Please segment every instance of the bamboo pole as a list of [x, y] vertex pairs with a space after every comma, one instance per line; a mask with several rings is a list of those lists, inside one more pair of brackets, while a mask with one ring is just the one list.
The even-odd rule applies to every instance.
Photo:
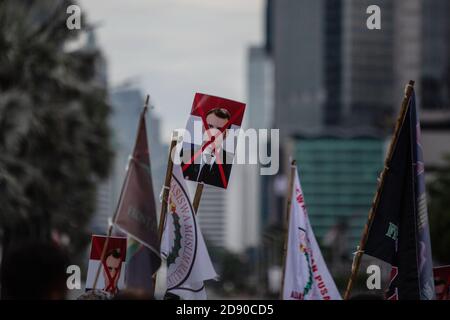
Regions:
[[[112, 219], [112, 223], [108, 226], [108, 229], [106, 239], [103, 246], [100, 259], [100, 263], [97, 269], [96, 274], [93, 285], [93, 290], [97, 289], [96, 288], [101, 269], [106, 252], [112, 233], [114, 224], [116, 220], [118, 211], [119, 208], [122, 200], [123, 194], [124, 191], [128, 181], [128, 175], [127, 175], [124, 183], [122, 186], [117, 205]], [[145, 116], [146, 111], [147, 113], [149, 102], [150, 96], [147, 94], [142, 113], [143, 112]], [[139, 134], [139, 125], [138, 128], [135, 141], [137, 141], [137, 138]]]
[[290, 174], [289, 178], [287, 194], [286, 199], [286, 209], [285, 230], [285, 235], [283, 253], [283, 269], [281, 282], [280, 299], [283, 299], [284, 286], [284, 282], [286, 267], [286, 262], [287, 248], [289, 232], [290, 216], [291, 207], [292, 201], [292, 196], [294, 187], [296, 170], [297, 169], [295, 160], [292, 160], [290, 167]]
[[199, 182], [197, 185], [195, 195], [193, 201], [193, 206], [194, 212], [196, 215], [199, 207], [199, 206], [203, 190], [204, 186], [204, 184], [203, 182]]
[[345, 293], [344, 298], [347, 301], [350, 297], [352, 288], [357, 276], [361, 262], [362, 257], [368, 237], [371, 224], [372, 224], [380, 199], [384, 184], [385, 177], [388, 172], [393, 153], [397, 144], [400, 131], [403, 125], [408, 108], [410, 99], [413, 92], [414, 83], [411, 79], [405, 88], [405, 94], [403, 99], [399, 116], [397, 120], [396, 124], [385, 161], [384, 168], [381, 174], [380, 179], [368, 216], [368, 220], [364, 228], [361, 239], [356, 252], [352, 265], [352, 269]]

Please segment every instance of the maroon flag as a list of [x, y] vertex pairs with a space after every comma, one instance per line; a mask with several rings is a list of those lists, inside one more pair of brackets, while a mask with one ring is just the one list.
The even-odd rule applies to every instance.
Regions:
[[125, 281], [127, 287], [143, 289], [148, 291], [152, 291], [152, 274], [156, 272], [161, 263], [159, 248], [159, 241], [157, 233], [157, 227], [156, 208], [152, 184], [145, 118], [145, 109], [141, 114], [136, 141], [132, 156], [129, 162], [127, 172], [119, 202], [115, 223], [118, 227], [136, 241], [129, 241], [129, 249], [127, 255], [127, 271]]

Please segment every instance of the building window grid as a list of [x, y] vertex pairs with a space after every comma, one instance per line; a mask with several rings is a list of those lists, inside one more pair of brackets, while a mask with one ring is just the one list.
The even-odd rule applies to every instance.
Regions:
[[351, 242], [355, 241], [360, 237], [361, 229], [366, 220], [376, 187], [376, 180], [382, 168], [383, 142], [375, 139], [365, 140], [353, 140], [325, 139], [321, 141], [316, 140], [300, 141], [296, 147], [296, 158], [299, 164], [301, 182], [305, 196], [308, 213], [319, 240], [342, 218], [347, 218], [347, 223], [349, 228], [348, 235]]

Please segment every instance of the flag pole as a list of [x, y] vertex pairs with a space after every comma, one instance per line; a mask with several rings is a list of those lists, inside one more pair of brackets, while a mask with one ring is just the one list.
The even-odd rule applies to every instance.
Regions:
[[284, 282], [286, 267], [287, 245], [288, 241], [289, 229], [290, 214], [292, 201], [292, 195], [294, 187], [296, 170], [296, 160], [292, 160], [290, 166], [290, 173], [288, 185], [286, 206], [286, 210], [285, 229], [286, 230], [285, 235], [283, 253], [283, 267], [281, 285], [280, 295], [280, 299], [283, 299], [284, 286]]
[[[169, 194], [172, 175], [173, 167], [173, 154], [178, 141], [178, 134], [176, 130], [172, 132], [171, 142], [169, 150], [166, 173], [165, 180], [162, 192], [161, 203], [160, 217], [158, 229], [158, 238], [160, 244], [161, 242], [166, 218], [168, 203]], [[152, 277], [153, 281], [153, 296], [156, 288], [156, 282], [157, 272], [155, 272]]]
[[169, 194], [171, 181], [173, 168], [173, 160], [172, 155], [176, 146], [178, 140], [178, 136], [176, 130], [172, 134], [171, 142], [169, 150], [168, 161], [166, 172], [165, 181], [163, 188], [162, 197], [161, 201], [162, 201], [160, 213], [160, 218], [158, 230], [158, 236], [159, 242], [161, 242], [165, 221], [167, 211], [168, 201]]
[[204, 186], [204, 184], [203, 182], [199, 182], [197, 185], [195, 195], [193, 201], [193, 206], [194, 212], [196, 215], [199, 207], [199, 206], [203, 190]]
[[378, 206], [386, 175], [389, 170], [390, 163], [399, 137], [400, 130], [402, 127], [408, 109], [409, 101], [413, 92], [414, 83], [411, 79], [405, 88], [405, 94], [403, 99], [399, 116], [397, 120], [386, 158], [383, 170], [380, 176], [376, 192], [369, 212], [368, 219], [363, 231], [362, 236], [353, 260], [351, 273], [344, 296], [344, 300], [349, 300], [352, 288], [357, 276], [368, 237], [370, 227], [372, 223]]
[[[112, 223], [108, 226], [107, 236], [102, 249], [99, 266], [97, 268], [96, 274], [93, 285], [93, 290], [95, 290], [97, 285], [98, 280], [102, 264], [105, 257], [107, 247], [108, 247], [109, 240], [112, 234], [113, 227], [116, 220], [117, 215], [120, 204], [122, 200], [122, 198], [126, 183], [125, 182], [122, 186], [117, 205], [112, 219]], [[144, 116], [147, 111], [150, 97], [147, 93], [146, 99], [144, 105], [143, 112]], [[136, 139], [137, 142], [137, 138], [139, 134], [139, 130], [137, 130]], [[128, 179], [128, 175], [127, 174], [126, 179], [127, 180]]]

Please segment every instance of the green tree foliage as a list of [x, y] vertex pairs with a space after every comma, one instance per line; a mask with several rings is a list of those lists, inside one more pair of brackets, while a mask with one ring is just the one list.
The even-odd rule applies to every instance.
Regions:
[[100, 179], [107, 176], [112, 155], [107, 120], [110, 108], [106, 101], [106, 87], [98, 79], [98, 62], [101, 56], [99, 52], [91, 49], [67, 50], [67, 43], [77, 40], [87, 25], [82, 16], [82, 30], [69, 30], [66, 26], [67, 8], [74, 1], [44, 0], [0, 1], [0, 225], [4, 247], [13, 241], [27, 239], [48, 239], [54, 230], [68, 235], [71, 241], [71, 249], [76, 252], [81, 248], [80, 239], [90, 240], [86, 233], [86, 227], [95, 208], [95, 187]]
[[434, 258], [438, 260], [441, 264], [450, 264], [450, 156], [446, 156], [446, 164], [435, 172], [435, 179], [428, 185], [429, 201], [430, 230], [431, 234], [432, 251]]

